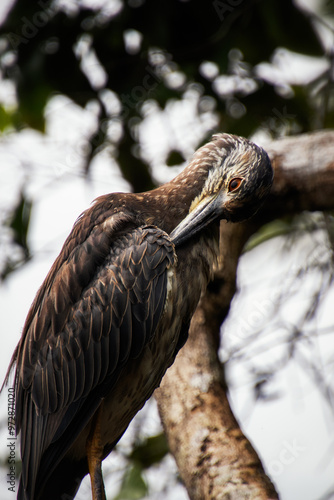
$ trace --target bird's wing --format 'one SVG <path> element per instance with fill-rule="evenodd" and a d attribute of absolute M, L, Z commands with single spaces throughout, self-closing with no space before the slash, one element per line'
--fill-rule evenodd
<path fill-rule="evenodd" d="M 55 436 L 59 438 L 67 428 L 89 394 L 97 392 L 107 378 L 117 380 L 117 374 L 128 359 L 139 356 L 144 346 L 151 340 L 164 307 L 167 290 L 167 270 L 176 260 L 174 248 L 167 234 L 155 227 L 145 226 L 125 232 L 120 223 L 116 232 L 112 221 L 112 231 L 107 224 L 95 226 L 81 243 L 73 246 L 71 253 L 64 247 L 62 254 L 67 256 L 60 263 L 56 261 L 54 266 L 38 294 L 31 310 L 17 355 L 16 387 L 17 391 L 17 425 L 21 432 L 22 475 L 24 487 L 29 488 L 28 482 L 35 481 L 40 458 Z M 87 422 L 88 414 L 86 419 L 77 419 L 76 436 Z"/>

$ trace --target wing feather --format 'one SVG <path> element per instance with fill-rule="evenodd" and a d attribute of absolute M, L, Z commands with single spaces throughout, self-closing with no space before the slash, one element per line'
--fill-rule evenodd
<path fill-rule="evenodd" d="M 73 402 L 77 400 L 83 395 L 85 388 L 86 377 L 85 362 L 84 356 L 81 352 L 76 359 L 75 361 L 76 381 L 76 386 L 75 395 L 73 399 Z M 72 381 L 69 382 L 72 383 Z"/>
<path fill-rule="evenodd" d="M 65 380 L 65 388 L 68 394 L 66 400 L 64 398 L 64 405 L 66 405 L 67 406 L 70 402 L 75 400 L 75 396 L 77 383 L 77 377 L 76 364 L 74 359 L 69 359 L 68 361 L 64 362 L 64 366 L 66 363 L 66 368 L 68 375 L 66 379 Z M 68 352 L 67 350 L 66 353 Z"/>
<path fill-rule="evenodd" d="M 130 357 L 137 357 L 154 334 L 156 327 L 161 316 L 166 298 L 167 269 L 176 263 L 174 246 L 164 232 L 152 226 L 145 226 L 135 229 L 125 230 L 128 218 L 123 216 L 123 223 L 119 222 L 121 215 L 109 224 L 100 224 L 84 230 L 80 237 L 80 224 L 84 224 L 85 219 L 79 220 L 39 292 L 30 310 L 17 352 L 16 388 L 17 394 L 17 431 L 21 429 L 22 463 L 22 485 L 33 497 L 37 474 L 42 474 L 41 456 L 48 457 L 49 470 L 42 473 L 48 476 L 92 415 L 85 401 L 97 394 L 102 399 L 115 382 L 122 367 Z M 67 443 L 61 442 L 60 438 L 65 431 L 69 438 Z M 52 442 L 50 454 L 46 453 Z"/>
<path fill-rule="evenodd" d="M 113 334 L 108 337 L 109 343 L 109 349 L 108 368 L 107 373 L 112 373 L 116 368 L 119 360 L 120 354 L 120 328 L 114 327 L 112 331 L 113 331 Z"/>
<path fill-rule="evenodd" d="M 102 351 L 101 340 L 94 342 L 93 347 L 94 347 L 93 352 L 93 358 L 94 366 L 92 382 L 92 387 L 96 387 L 99 382 L 99 381 L 105 377 L 101 377 L 102 365 L 101 361 L 102 359 Z"/>
<path fill-rule="evenodd" d="M 99 379 L 103 379 L 104 380 L 109 370 L 110 359 L 109 352 L 109 335 L 107 336 L 102 336 L 100 343 L 99 341 L 100 356 L 98 359 L 98 361 L 100 365 L 100 372 Z"/>

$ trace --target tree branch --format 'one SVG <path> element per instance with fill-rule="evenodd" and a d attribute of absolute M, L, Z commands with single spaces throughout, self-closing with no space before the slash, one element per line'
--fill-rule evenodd
<path fill-rule="evenodd" d="M 160 413 L 171 451 L 175 458 L 183 481 L 192 500 L 215 499 L 258 499 L 279 498 L 274 487 L 264 472 L 260 459 L 252 446 L 241 430 L 229 405 L 221 366 L 217 354 L 220 327 L 226 316 L 235 291 L 237 264 L 245 242 L 263 224 L 278 217 L 306 210 L 329 210 L 334 208 L 334 132 L 325 131 L 287 138 L 273 142 L 266 147 L 275 171 L 275 179 L 271 194 L 263 209 L 255 218 L 242 224 L 221 224 L 221 244 L 220 267 L 196 311 L 191 324 L 189 339 L 164 377 L 160 388 L 155 391 Z"/>

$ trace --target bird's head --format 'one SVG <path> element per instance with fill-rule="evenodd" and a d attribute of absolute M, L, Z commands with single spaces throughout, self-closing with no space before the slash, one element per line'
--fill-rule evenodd
<path fill-rule="evenodd" d="M 227 134 L 218 134 L 213 137 L 212 141 L 201 148 L 196 152 L 192 161 L 188 167 L 189 171 L 188 175 L 194 174 L 196 170 L 207 172 L 201 191 L 192 202 L 188 214 L 172 232 L 171 237 L 175 245 L 182 244 L 190 238 L 212 223 L 222 219 L 234 222 L 239 222 L 249 218 L 256 213 L 269 193 L 273 180 L 273 170 L 268 155 L 264 150 L 247 139 Z"/>

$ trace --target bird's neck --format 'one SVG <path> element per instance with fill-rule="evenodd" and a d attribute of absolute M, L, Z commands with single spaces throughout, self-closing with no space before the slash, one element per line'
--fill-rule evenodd
<path fill-rule="evenodd" d="M 186 168 L 171 181 L 147 193 L 135 195 L 144 209 L 145 204 L 148 208 L 147 215 L 151 220 L 153 213 L 157 220 L 148 221 L 160 227 L 169 233 L 187 216 L 192 203 L 202 192 L 208 173 L 206 166 L 194 168 L 193 161 Z M 150 209 L 154 207 L 154 211 Z"/>

